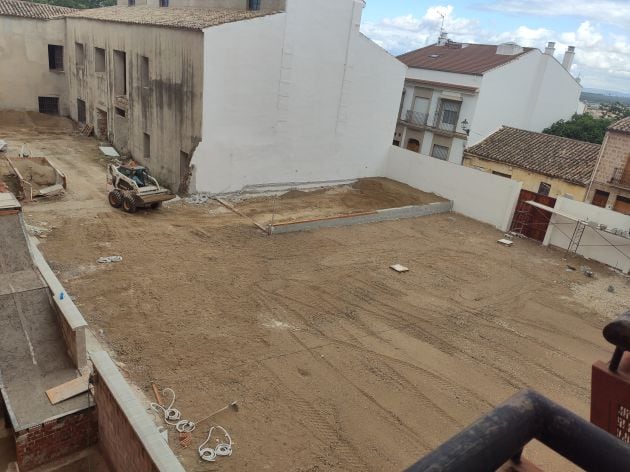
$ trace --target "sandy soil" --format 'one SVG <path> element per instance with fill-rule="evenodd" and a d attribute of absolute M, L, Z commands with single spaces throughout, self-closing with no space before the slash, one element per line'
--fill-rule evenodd
<path fill-rule="evenodd" d="M 589 263 L 595 274 L 592 280 L 578 271 L 566 272 L 566 264 L 585 265 L 580 259 L 565 261 L 561 252 L 519 239 L 510 249 L 495 243 L 502 234 L 488 226 L 455 214 L 267 237 L 246 219 L 213 204 L 193 207 L 182 203 L 132 216 L 106 206 L 103 171 L 93 154 L 95 143 L 87 138 L 50 135 L 40 141 L 69 179 L 70 191 L 62 201 L 46 202 L 24 208 L 29 224 L 52 228 L 40 246 L 99 337 L 107 343 L 132 380 L 151 397 L 150 380 L 177 390 L 177 406 L 187 418 L 198 419 L 236 399 L 241 411 L 223 413 L 214 420 L 229 430 L 235 442 L 234 455 L 212 465 L 199 463 L 195 449 L 205 438 L 206 427 L 200 425 L 190 449 L 180 449 L 173 435 L 171 445 L 188 470 L 274 471 L 401 470 L 521 388 L 532 387 L 584 417 L 588 417 L 590 366 L 596 360 L 609 358 L 612 351 L 600 332 L 612 315 L 604 301 L 616 295 L 619 307 L 628 306 L 626 279 L 597 264 Z M 576 470 L 537 443 L 526 447 L 526 456 L 547 471 Z M 97 257 L 122 254 L 122 263 L 96 266 Z M 401 275 L 388 268 L 393 262 L 407 265 L 411 271 Z M 613 295 L 606 289 L 610 284 L 619 288 Z"/>
<path fill-rule="evenodd" d="M 266 226 L 272 223 L 282 223 L 370 212 L 382 209 L 424 204 L 445 201 L 445 199 L 430 193 L 423 192 L 405 184 L 384 178 L 372 178 L 370 179 L 360 179 L 351 185 L 347 185 L 309 190 L 292 190 L 276 197 L 259 197 L 233 202 L 236 208 L 262 226 Z"/>

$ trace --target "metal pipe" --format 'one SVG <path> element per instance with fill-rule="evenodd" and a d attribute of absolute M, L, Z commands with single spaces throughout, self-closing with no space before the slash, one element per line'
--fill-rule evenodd
<path fill-rule="evenodd" d="M 427 455 L 418 462 L 407 469 L 408 472 L 484 472 L 497 469 L 513 457 L 519 457 L 519 453 L 525 445 L 533 439 L 537 439 L 586 471 L 596 471 L 600 472 L 630 470 L 630 446 L 532 390 L 523 390 Z"/>

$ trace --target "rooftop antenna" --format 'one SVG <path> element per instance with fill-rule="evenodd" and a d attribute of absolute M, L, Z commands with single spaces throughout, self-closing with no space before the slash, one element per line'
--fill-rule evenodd
<path fill-rule="evenodd" d="M 447 33 L 444 29 L 444 25 L 446 16 L 446 14 L 441 12 L 438 12 L 442 19 L 441 23 L 439 39 L 438 40 L 438 45 L 442 46 L 446 44 L 447 42 Z"/>

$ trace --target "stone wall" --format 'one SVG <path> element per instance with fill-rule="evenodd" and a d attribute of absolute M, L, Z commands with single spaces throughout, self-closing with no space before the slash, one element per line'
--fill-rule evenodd
<path fill-rule="evenodd" d="M 609 183 L 616 168 L 625 168 L 630 154 L 630 134 L 619 133 L 615 132 L 608 132 L 607 137 L 603 144 L 601 157 L 594 178 L 595 182 L 604 183 Z"/>

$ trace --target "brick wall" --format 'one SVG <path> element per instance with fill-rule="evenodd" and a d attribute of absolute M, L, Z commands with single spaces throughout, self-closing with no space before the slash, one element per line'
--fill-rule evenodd
<path fill-rule="evenodd" d="M 601 158 L 594 180 L 601 183 L 608 183 L 613 176 L 614 168 L 625 168 L 627 162 L 630 155 L 630 135 L 616 132 L 608 132 L 606 140 L 602 149 L 602 153 Z"/>
<path fill-rule="evenodd" d="M 97 443 L 98 439 L 97 417 L 95 407 L 91 407 L 86 409 L 15 433 L 16 452 L 18 464 L 21 471 L 28 471 L 39 465 L 86 448 Z"/>
<path fill-rule="evenodd" d="M 96 377 L 95 398 L 97 405 L 98 424 L 100 448 L 112 471 L 160 472 L 154 463 L 134 430 L 104 381 Z"/>

